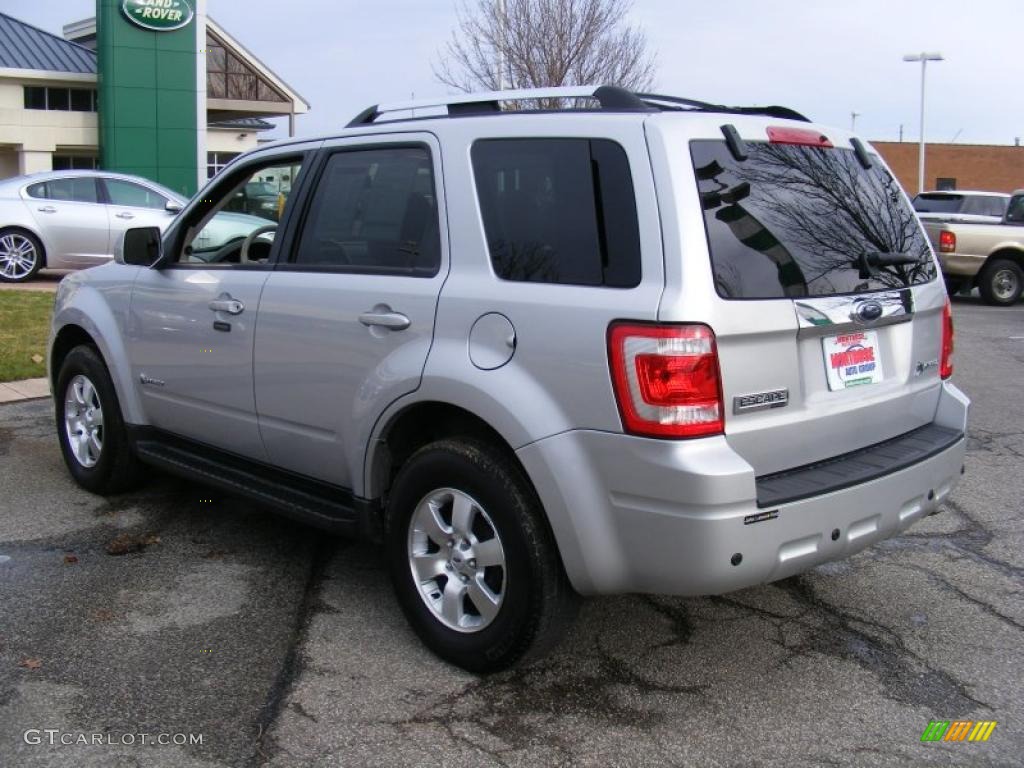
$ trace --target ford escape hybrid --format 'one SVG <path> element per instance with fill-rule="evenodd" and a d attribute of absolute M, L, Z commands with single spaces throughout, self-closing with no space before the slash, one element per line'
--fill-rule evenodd
<path fill-rule="evenodd" d="M 790 576 L 893 535 L 939 506 L 962 473 L 968 400 L 950 381 L 953 323 L 935 258 L 905 195 L 875 150 L 843 130 L 819 127 L 785 107 L 738 108 L 601 87 L 494 93 L 370 108 L 332 138 L 283 142 L 246 154 L 213 179 L 165 231 L 129 229 L 114 263 L 67 277 L 57 295 L 49 360 L 62 453 L 76 482 L 95 493 L 116 493 L 141 478 L 145 464 L 224 488 L 325 528 L 382 542 L 399 602 L 417 634 L 440 656 L 473 671 L 496 670 L 551 647 L 582 595 L 632 592 L 695 595 L 719 593 Z M 288 177 L 290 194 L 249 231 L 216 246 L 203 232 L 247 184 Z"/>

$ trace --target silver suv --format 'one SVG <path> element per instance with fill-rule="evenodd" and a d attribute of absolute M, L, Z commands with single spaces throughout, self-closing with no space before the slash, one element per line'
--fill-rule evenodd
<path fill-rule="evenodd" d="M 57 293 L 49 360 L 61 447 L 71 474 L 97 494 L 124 490 L 147 464 L 237 493 L 329 530 L 383 542 L 397 598 L 416 632 L 438 655 L 472 671 L 495 670 L 551 647 L 582 595 L 634 592 L 697 595 L 725 592 L 790 576 L 893 535 L 938 507 L 962 474 L 968 400 L 951 382 L 951 312 L 932 252 L 907 198 L 876 152 L 843 130 L 817 127 L 784 107 L 736 108 L 602 87 L 486 94 L 370 108 L 330 139 L 283 142 L 242 156 L 215 178 L 166 231 L 129 229 L 115 263 L 67 277 Z M 205 248 L 204 229 L 248 184 L 271 178 L 290 180 L 276 220 L 226 244 Z"/>

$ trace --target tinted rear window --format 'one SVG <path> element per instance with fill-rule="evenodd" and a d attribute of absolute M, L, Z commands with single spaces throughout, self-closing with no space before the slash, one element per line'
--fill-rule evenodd
<path fill-rule="evenodd" d="M 946 194 L 919 194 L 914 198 L 913 206 L 916 211 L 923 213 L 960 213 L 964 200 L 963 195 Z"/>
<path fill-rule="evenodd" d="M 748 159 L 736 162 L 723 140 L 691 141 L 691 153 L 698 182 L 717 290 L 723 298 L 754 299 L 845 294 L 895 288 L 931 281 L 936 275 L 934 260 L 919 223 L 894 177 L 877 162 L 869 169 L 862 168 L 852 150 L 747 142 Z M 908 262 L 877 266 L 879 260 Z M 864 271 L 865 256 L 873 268 Z"/>
<path fill-rule="evenodd" d="M 471 150 L 474 173 L 493 269 L 504 280 L 629 288 L 640 284 L 641 266 L 637 212 L 628 160 L 624 149 L 613 141 L 601 139 L 492 139 L 477 141 Z"/>

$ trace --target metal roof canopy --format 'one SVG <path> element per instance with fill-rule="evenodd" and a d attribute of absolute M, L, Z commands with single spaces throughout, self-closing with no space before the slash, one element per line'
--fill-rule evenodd
<path fill-rule="evenodd" d="M 380 117 L 398 112 L 407 112 L 419 109 L 432 109 L 445 108 L 447 117 L 502 113 L 501 102 L 530 101 L 552 99 L 586 99 L 598 102 L 601 111 L 648 113 L 662 111 L 686 111 L 712 113 L 762 115 L 809 122 L 805 116 L 789 108 L 778 106 L 754 107 L 733 107 L 671 96 L 632 92 L 617 86 L 577 86 L 485 92 L 375 105 L 358 114 L 346 127 L 355 127 L 373 124 Z M 412 118 L 392 118 L 389 122 Z M 516 114 L 513 110 L 506 114 Z"/>
<path fill-rule="evenodd" d="M 96 54 L 83 46 L 66 40 L 0 12 L 0 67 L 4 68 L 75 74 L 97 74 Z"/>

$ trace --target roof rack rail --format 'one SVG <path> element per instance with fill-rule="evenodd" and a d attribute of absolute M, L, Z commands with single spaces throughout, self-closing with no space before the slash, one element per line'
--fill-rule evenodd
<path fill-rule="evenodd" d="M 614 86 L 570 86 L 559 87 L 485 92 L 375 105 L 358 114 L 346 127 L 355 127 L 374 123 L 376 119 L 389 113 L 410 111 L 419 109 L 446 108 L 449 116 L 500 112 L 500 102 L 509 102 L 546 99 L 595 99 L 603 109 L 616 111 L 655 112 L 655 107 L 646 104 L 630 91 Z"/>
<path fill-rule="evenodd" d="M 692 111 L 737 114 L 763 115 L 809 122 L 808 118 L 790 109 L 778 106 L 756 107 L 731 107 L 677 97 L 633 92 L 617 86 L 574 86 L 485 92 L 374 105 L 362 111 L 347 124 L 348 128 L 370 125 L 382 116 L 400 112 L 410 112 L 420 109 L 445 109 L 449 117 L 495 113 L 500 112 L 502 102 L 556 99 L 588 99 L 597 101 L 601 109 L 614 112 L 652 112 L 668 109 L 686 108 Z"/>

